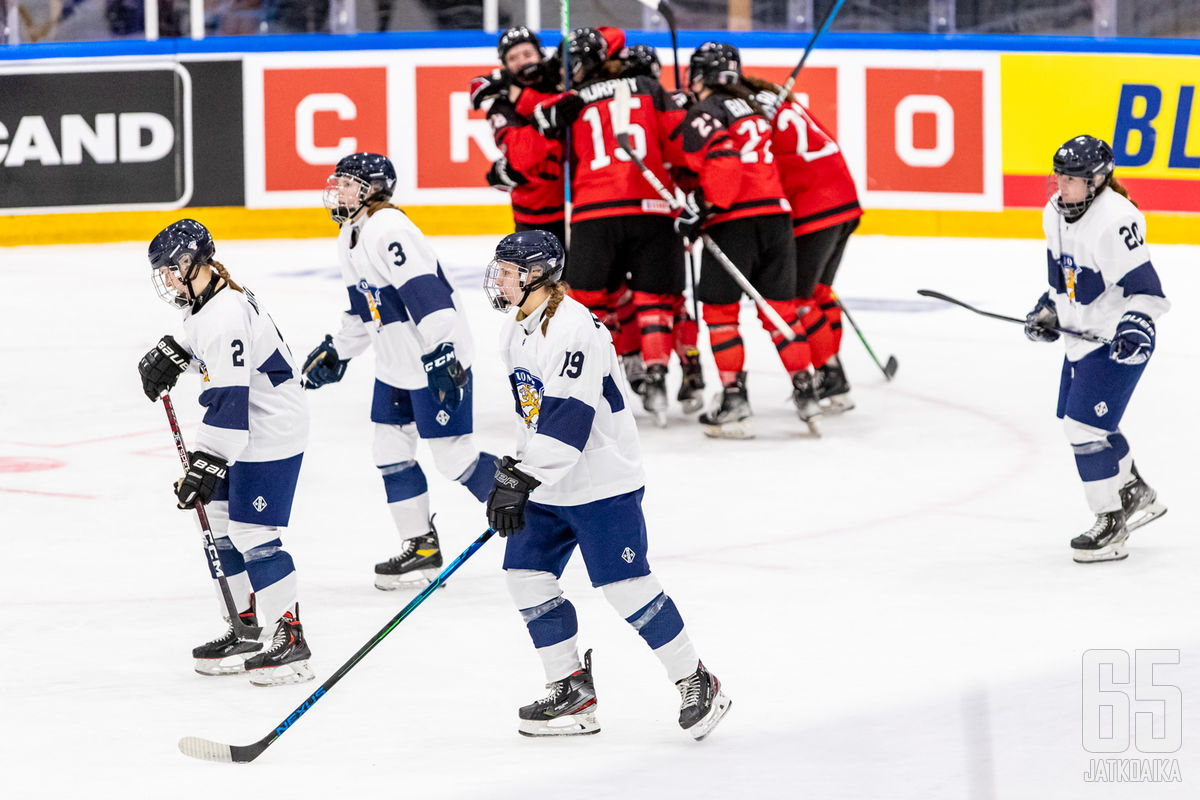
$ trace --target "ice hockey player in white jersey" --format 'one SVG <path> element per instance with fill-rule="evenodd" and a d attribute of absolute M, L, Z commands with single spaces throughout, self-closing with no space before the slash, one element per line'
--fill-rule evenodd
<path fill-rule="evenodd" d="M 215 245 L 205 226 L 186 218 L 167 227 L 152 240 L 149 251 L 153 282 L 160 297 L 183 312 L 183 334 L 179 341 L 167 334 L 140 360 L 139 371 L 147 397 L 156 402 L 186 370 L 200 373 L 199 404 L 206 409 L 189 457 L 189 470 L 174 486 L 179 509 L 192 509 L 197 501 L 204 503 L 224 572 L 243 624 L 262 628 L 268 643 L 238 639 L 231 622 L 224 636 L 193 649 L 196 671 L 205 675 L 248 673 L 252 684 L 277 685 L 311 680 L 310 653 L 299 618 L 296 573 L 292 557 L 283 547 L 280 530 L 288 524 L 308 431 L 308 412 L 296 362 L 273 321 L 250 292 L 238 285 L 214 257 Z"/>
<path fill-rule="evenodd" d="M 495 309 L 518 312 L 503 328 L 501 344 L 521 432 L 514 457 L 506 456 L 497 466 L 487 508 L 490 526 L 507 540 L 503 564 L 509 589 L 545 668 L 549 696 L 519 709 L 519 733 L 531 736 L 592 734 L 599 730 L 590 650 L 578 658 L 576 610 L 562 594 L 559 578 L 577 545 L 591 580 L 652 649 L 681 693 L 679 724 L 696 739 L 705 738 L 731 706 L 719 682 L 698 659 L 679 612 L 647 562 L 647 530 L 641 506 L 644 483 L 637 432 L 628 400 L 630 391 L 607 329 L 581 304 L 565 295 L 562 246 L 551 232 L 533 230 L 514 233 L 502 239 L 486 272 L 484 287 Z"/>
<path fill-rule="evenodd" d="M 338 333 L 329 336 L 304 359 L 304 385 L 311 390 L 342 379 L 348 360 L 374 345 L 376 372 L 370 418 L 374 424 L 374 459 L 382 477 L 391 514 L 404 543 L 401 553 L 375 566 L 375 587 L 386 590 L 427 584 L 443 565 L 440 546 L 430 513 L 426 476 L 415 456 L 418 439 L 426 440 L 439 473 L 464 485 L 481 503 L 490 491 L 495 456 L 478 451 L 473 436 L 471 363 L 474 349 L 464 313 L 457 307 L 454 291 L 425 237 L 400 209 L 390 203 L 396 180 L 395 168 L 385 156 L 358 152 L 340 159 L 324 191 L 324 205 L 340 227 L 337 258 L 350 303 Z"/>
<path fill-rule="evenodd" d="M 1056 190 L 1044 209 L 1043 224 L 1047 242 L 1049 289 L 1026 318 L 1026 336 L 1035 341 L 1053 341 L 1060 337 L 1054 326 L 1112 340 L 1108 345 L 1065 334 L 1065 354 L 1056 415 L 1062 419 L 1089 505 L 1097 520 L 1089 530 L 1071 540 L 1074 560 L 1081 563 L 1125 559 L 1127 533 L 1166 512 L 1153 490 L 1138 473 L 1119 423 L 1156 344 L 1155 321 L 1170 308 L 1155 270 L 1145 238 L 1146 221 L 1113 174 L 1113 155 L 1108 143 L 1087 135 L 1072 138 L 1058 149 L 1053 160 Z"/>

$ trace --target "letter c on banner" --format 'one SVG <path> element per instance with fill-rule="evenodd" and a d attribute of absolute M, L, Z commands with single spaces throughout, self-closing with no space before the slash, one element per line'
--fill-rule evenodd
<path fill-rule="evenodd" d="M 316 165 L 336 163 L 342 156 L 357 151 L 357 140 L 352 137 L 340 138 L 335 146 L 321 147 L 315 143 L 315 131 L 314 116 L 320 112 L 335 112 L 340 120 L 354 120 L 357 116 L 357 107 L 349 97 L 340 93 L 317 93 L 305 96 L 297 105 L 295 111 L 296 150 L 301 159 L 310 164 Z"/>
<path fill-rule="evenodd" d="M 954 134 L 954 109 L 945 98 L 937 95 L 907 95 L 895 107 L 895 149 L 901 160 L 911 167 L 942 167 L 953 157 L 955 149 Z M 913 142 L 914 118 L 918 113 L 932 113 L 936 121 L 935 145 L 931 148 L 917 148 Z"/>

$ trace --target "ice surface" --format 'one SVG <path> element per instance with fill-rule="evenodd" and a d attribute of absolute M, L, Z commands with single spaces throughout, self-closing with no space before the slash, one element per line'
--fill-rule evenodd
<path fill-rule="evenodd" d="M 516 735 L 516 708 L 543 693 L 540 664 L 503 586 L 500 539 L 489 543 L 254 764 L 236 767 L 189 760 L 175 746 L 186 734 L 246 745 L 266 734 L 319 684 L 261 690 L 240 677 L 205 678 L 191 672 L 190 648 L 222 632 L 194 525 L 168 494 L 179 468 L 163 412 L 143 397 L 134 364 L 161 334 L 179 329 L 173 313 L 151 290 L 144 244 L 0 249 L 0 797 L 111 797 L 702 798 L 1110 798 L 1195 796 L 1200 659 L 1195 406 L 1200 335 L 1198 247 L 1154 246 L 1154 258 L 1175 309 L 1159 323 L 1159 346 L 1123 424 L 1142 472 L 1171 509 L 1165 518 L 1134 534 L 1125 563 L 1073 564 L 1067 542 L 1092 522 L 1054 411 L 1062 346 L 1029 344 L 1018 327 L 916 297 L 916 288 L 931 287 L 990 310 L 1022 317 L 1045 286 L 1044 246 L 1038 242 L 855 237 L 837 283 L 879 357 L 898 356 L 899 376 L 887 385 L 849 328 L 842 349 L 859 408 L 824 423 L 825 438 L 810 441 L 788 402 L 789 383 L 748 307 L 744 331 L 759 438 L 749 442 L 710 441 L 674 405 L 665 431 L 641 416 L 653 566 L 680 608 L 704 661 L 724 682 L 735 707 L 707 742 L 695 743 L 675 726 L 678 697 L 655 658 L 589 583 L 577 557 L 563 580 L 580 616 L 582 646 L 594 648 L 601 736 L 539 742 Z M 370 355 L 352 361 L 343 383 L 310 393 L 313 430 L 285 543 L 299 566 L 303 618 L 319 682 L 327 677 L 412 597 L 373 589 L 371 565 L 399 550 L 369 446 Z M 1092 757 L 1082 746 L 1081 658 L 1091 647 L 1180 649 L 1181 665 L 1156 669 L 1156 681 L 1182 687 L 1185 744 L 1178 757 L 1183 783 L 1094 785 L 1082 780 Z M 259 296 L 300 358 L 334 327 L 345 304 L 330 239 L 312 241 L 218 242 L 218 257 Z M 472 318 L 478 348 L 475 415 L 480 445 L 497 453 L 509 452 L 511 401 L 494 344 L 501 320 L 477 287 L 494 238 L 472 236 L 435 242 Z M 457 553 L 486 527 L 480 505 L 426 464 L 444 549 Z M 188 437 L 200 417 L 190 376 L 173 394 Z M 705 353 L 710 392 L 717 379 Z"/>

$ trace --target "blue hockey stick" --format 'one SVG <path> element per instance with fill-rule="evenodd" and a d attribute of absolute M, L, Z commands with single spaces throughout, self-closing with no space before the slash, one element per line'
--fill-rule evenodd
<path fill-rule="evenodd" d="M 184 737 L 177 744 L 183 754 L 199 759 L 220 762 L 245 763 L 251 762 L 294 724 L 345 675 L 374 648 L 401 622 L 439 587 L 496 532 L 488 528 L 440 573 L 428 586 L 411 601 L 327 680 L 269 733 L 254 744 L 243 746 L 223 744 L 198 737 Z"/>
<path fill-rule="evenodd" d="M 801 71 L 808 57 L 822 33 L 830 26 L 834 18 L 846 0 L 837 0 L 824 17 L 802 54 L 801 58 L 780 90 L 776 104 L 776 108 L 785 101 L 794 86 Z"/>

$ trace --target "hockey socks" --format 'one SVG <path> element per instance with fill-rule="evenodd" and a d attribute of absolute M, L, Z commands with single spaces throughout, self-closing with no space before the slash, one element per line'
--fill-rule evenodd
<path fill-rule="evenodd" d="M 670 294 L 657 294 L 635 291 L 633 296 L 641 342 L 642 358 L 647 367 L 655 365 L 667 366 L 674 343 L 672 329 L 675 312 L 675 296 Z"/>
<path fill-rule="evenodd" d="M 711 349 L 722 385 L 728 386 L 734 382 L 738 374 L 743 369 L 745 356 L 743 343 L 738 326 L 739 305 L 735 304 L 710 305 L 706 303 L 702 313 L 708 329 Z"/>
<path fill-rule="evenodd" d="M 416 531 L 427 531 L 429 516 L 429 502 L 427 481 L 423 471 L 416 460 L 408 460 L 379 467 L 386 492 L 388 506 L 398 530 L 405 537 Z"/>
<path fill-rule="evenodd" d="M 775 301 L 767 301 L 770 307 L 775 310 L 789 327 L 794 336 L 788 341 L 760 309 L 759 318 L 764 327 L 769 333 L 785 369 L 791 375 L 808 368 L 812 363 L 810 347 L 805 334 L 805 330 L 797 314 L 796 301 L 785 302 Z"/>

